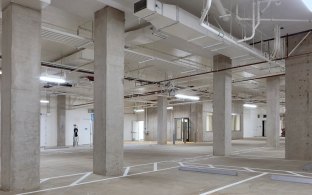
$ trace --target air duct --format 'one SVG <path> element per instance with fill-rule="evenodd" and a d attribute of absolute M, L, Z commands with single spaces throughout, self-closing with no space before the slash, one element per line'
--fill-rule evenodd
<path fill-rule="evenodd" d="M 197 44 L 203 48 L 211 51 L 215 54 L 222 54 L 231 58 L 244 55 L 249 54 L 259 59 L 272 62 L 267 58 L 259 51 L 255 49 L 244 43 L 238 43 L 238 40 L 230 35 L 210 25 L 203 22 L 201 24 L 199 18 L 180 8 L 174 5 L 164 4 L 158 1 L 154 0 L 143 0 L 136 3 L 135 8 L 139 4 L 142 6 L 134 12 L 136 16 L 149 22 L 152 23 L 155 28 L 171 35 L 187 40 L 191 43 Z"/>

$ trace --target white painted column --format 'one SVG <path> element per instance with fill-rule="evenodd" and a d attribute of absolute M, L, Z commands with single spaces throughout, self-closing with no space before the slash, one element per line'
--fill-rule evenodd
<path fill-rule="evenodd" d="M 125 43 L 124 39 L 125 21 L 125 16 L 123 12 L 107 6 L 95 13 L 95 81 L 94 92 L 95 104 L 94 106 L 95 114 L 93 166 L 93 170 L 95 174 L 110 176 L 115 176 L 122 175 L 123 171 L 123 150 L 124 106 L 124 88 L 123 84 L 124 74 L 124 49 Z"/>
<path fill-rule="evenodd" d="M 286 159 L 293 160 L 301 160 L 312 161 L 312 56 L 308 55 L 299 57 L 292 58 L 286 59 L 286 116 L 285 120 L 286 138 Z M 310 42 L 307 42 L 307 44 L 311 43 L 312 38 L 310 38 Z M 303 49 L 305 45 L 304 45 L 299 48 Z M 296 43 L 301 39 L 297 39 L 297 42 L 292 41 Z M 309 46 L 311 49 L 311 44 Z"/>
<path fill-rule="evenodd" d="M 158 115 L 157 122 L 157 143 L 161 145 L 163 145 L 167 144 L 167 106 L 168 104 L 167 97 L 158 96 L 157 115 Z"/>
<path fill-rule="evenodd" d="M 280 78 L 278 77 L 273 77 L 271 78 L 267 78 L 266 93 L 267 97 L 266 112 L 267 110 L 266 126 L 267 146 L 276 148 L 279 147 L 280 133 Z"/>
<path fill-rule="evenodd" d="M 2 121 L 6 121 L 2 125 L 1 148 L 2 152 L 1 161 L 1 179 L 2 189 L 6 191 L 17 191 L 30 190 L 39 188 L 39 184 L 40 176 L 39 172 L 40 166 L 40 138 L 39 134 L 40 124 L 40 92 L 39 85 L 41 50 L 41 11 L 33 7 L 31 8 L 6 1 L 2 1 L 2 20 L 3 24 L 2 33 L 2 54 L 3 58 L 2 63 L 3 74 L 2 87 Z"/>
<path fill-rule="evenodd" d="M 66 137 L 66 95 L 60 95 L 58 96 L 57 97 L 57 146 L 59 147 L 63 147 L 67 144 L 65 143 Z"/>
<path fill-rule="evenodd" d="M 213 87 L 214 92 L 213 99 L 213 154 L 217 156 L 225 156 L 231 154 L 231 146 L 232 130 L 231 126 L 232 114 L 231 116 L 232 110 L 232 77 L 231 70 L 225 70 L 227 71 L 222 71 L 214 73 L 213 80 Z M 231 59 L 225 56 L 221 55 L 216 55 L 218 56 L 214 56 L 214 70 L 220 70 L 232 67 Z"/>

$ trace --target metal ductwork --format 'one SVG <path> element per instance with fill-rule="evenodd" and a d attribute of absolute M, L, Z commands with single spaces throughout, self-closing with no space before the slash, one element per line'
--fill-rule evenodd
<path fill-rule="evenodd" d="M 229 57 L 233 59 L 239 58 L 241 56 L 247 56 L 249 55 L 265 61 L 272 62 L 267 58 L 265 57 L 263 53 L 258 50 L 251 47 L 245 43 L 238 43 L 238 40 L 225 32 L 218 29 L 209 24 L 201 23 L 199 18 L 184 10 L 175 5 L 165 4 L 156 0 L 141 0 L 134 5 L 135 9 L 134 15 L 151 23 L 156 29 L 168 34 L 186 40 L 191 44 L 192 43 L 201 46 L 203 49 L 216 55 L 221 54 Z"/>

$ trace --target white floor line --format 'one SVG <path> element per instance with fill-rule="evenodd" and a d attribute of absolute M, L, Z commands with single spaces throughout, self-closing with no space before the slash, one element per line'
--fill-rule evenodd
<path fill-rule="evenodd" d="M 45 178 L 47 179 L 42 179 L 41 178 L 40 183 L 43 183 L 49 180 L 49 178 Z"/>
<path fill-rule="evenodd" d="M 288 171 L 286 172 L 292 174 L 296 176 L 304 177 L 306 177 L 302 175 L 294 172 L 292 171 Z"/>
<path fill-rule="evenodd" d="M 127 176 L 129 172 L 130 168 L 131 167 L 127 167 L 124 172 L 123 175 L 123 176 Z"/>
<path fill-rule="evenodd" d="M 153 170 L 156 171 L 157 171 L 158 168 L 157 163 L 154 163 Z"/>
<path fill-rule="evenodd" d="M 70 185 L 70 186 L 74 186 L 78 184 L 92 174 L 92 172 L 89 172 L 87 173 L 71 184 Z"/>
<path fill-rule="evenodd" d="M 179 168 L 179 166 L 175 166 L 177 167 L 172 167 L 164 169 L 163 169 L 156 171 L 150 171 L 144 172 L 133 174 L 127 176 L 123 176 L 107 178 L 93 181 L 80 183 L 74 186 L 70 186 L 70 185 L 58 187 L 46 189 L 40 190 L 29 192 L 28 192 L 17 194 L 15 195 L 24 195 L 33 194 L 37 193 L 50 191 L 63 189 L 77 186 L 89 184 L 101 182 L 109 180 L 112 180 L 121 178 L 130 177 L 132 176 L 145 174 L 158 172 L 160 171 L 164 171 Z"/>
<path fill-rule="evenodd" d="M 269 173 L 263 173 L 261 174 L 253 177 L 247 178 L 249 179 L 241 180 L 241 181 L 230 184 L 216 189 L 203 193 L 199 194 L 202 195 L 207 195 L 223 190 L 237 185 L 253 180 L 268 174 Z"/>
<path fill-rule="evenodd" d="M 41 179 L 44 180 L 48 179 L 48 180 L 52 179 L 56 179 L 68 177 L 74 176 L 83 175 L 89 172 L 86 172 L 82 173 L 78 173 L 66 175 L 59 176 L 47 178 Z"/>
<path fill-rule="evenodd" d="M 181 166 L 183 166 L 185 165 L 181 162 L 177 163 Z"/>
<path fill-rule="evenodd" d="M 256 172 L 256 171 L 251 169 L 247 167 L 244 167 L 242 168 L 250 172 Z"/>

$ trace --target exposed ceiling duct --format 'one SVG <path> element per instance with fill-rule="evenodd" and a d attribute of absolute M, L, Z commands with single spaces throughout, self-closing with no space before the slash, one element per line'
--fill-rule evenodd
<path fill-rule="evenodd" d="M 200 46 L 205 50 L 212 52 L 215 54 L 222 54 L 231 58 L 236 58 L 239 56 L 247 55 L 249 54 L 259 59 L 271 62 L 270 59 L 266 58 L 261 51 L 255 49 L 244 43 L 238 43 L 238 40 L 225 32 L 215 28 L 209 24 L 204 23 L 200 24 L 200 19 L 186 11 L 174 5 L 165 4 L 155 0 L 143 0 L 135 3 L 135 10 L 134 14 L 138 17 L 147 21 L 153 24 L 155 28 L 171 35 L 176 36 L 183 39 Z"/>

